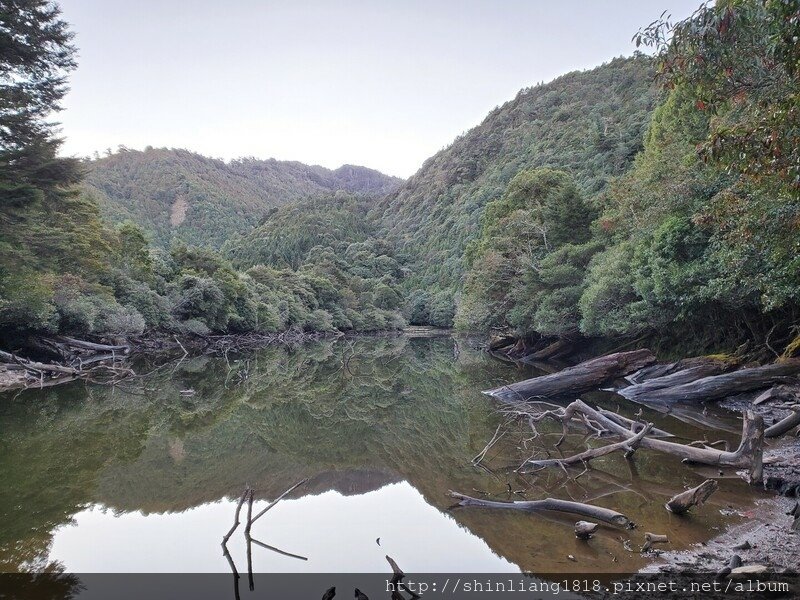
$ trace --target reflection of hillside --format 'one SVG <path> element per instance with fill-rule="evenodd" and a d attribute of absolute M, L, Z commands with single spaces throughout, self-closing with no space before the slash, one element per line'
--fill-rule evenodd
<path fill-rule="evenodd" d="M 272 499 L 303 477 L 311 480 L 295 494 L 317 494 L 333 489 L 345 495 L 365 493 L 404 478 L 434 506 L 444 511 L 450 505 L 446 490 L 501 492 L 509 481 L 514 488 L 531 485 L 528 498 L 554 496 L 582 499 L 598 494 L 598 503 L 616 507 L 655 530 L 668 525 L 661 497 L 648 497 L 646 487 L 620 460 L 608 459 L 608 477 L 590 473 L 581 478 L 581 487 L 564 487 L 558 473 L 544 473 L 524 483 L 513 475 L 493 476 L 470 466 L 470 460 L 492 435 L 499 418 L 479 391 L 505 378 L 517 379 L 525 375 L 511 366 L 491 361 L 462 347 L 455 361 L 451 339 L 377 338 L 312 344 L 295 351 L 269 349 L 237 359 L 198 358 L 157 370 L 149 377 L 126 383 L 121 389 L 76 386 L 24 393 L 1 418 L 5 429 L 0 475 L 9 485 L 0 492 L 0 568 L 14 568 L 46 558 L 51 532 L 87 504 L 100 503 L 117 511 L 174 512 L 241 493 L 245 483 L 255 487 L 259 499 Z M 618 533 L 605 535 L 589 546 L 571 548 L 570 524 L 539 517 L 460 509 L 452 514 L 458 522 L 487 541 L 494 551 L 528 570 L 560 570 L 577 568 L 565 558 L 570 553 L 581 558 L 580 568 L 612 571 L 641 565 L 642 557 L 622 551 Z M 654 455 L 639 453 L 635 461 L 652 481 L 668 483 L 674 465 Z M 713 507 L 704 513 L 707 525 L 690 523 L 677 534 L 678 543 L 695 542 L 723 520 Z M 517 441 L 508 439 L 496 449 L 502 453 L 489 462 L 496 468 L 518 461 Z M 196 395 L 183 397 L 178 391 L 191 387 Z M 620 492 L 620 485 L 637 488 Z"/>
<path fill-rule="evenodd" d="M 177 511 L 225 496 L 237 496 L 247 481 L 265 498 L 273 497 L 301 477 L 311 477 L 304 494 L 332 490 L 356 494 L 397 480 L 412 461 L 422 470 L 435 470 L 443 464 L 461 465 L 469 443 L 470 417 L 467 404 L 488 420 L 490 413 L 476 391 L 487 377 L 476 372 L 474 385 L 469 384 L 470 361 L 479 372 L 494 365 L 465 357 L 456 369 L 450 340 L 367 339 L 351 344 L 324 342 L 293 352 L 270 348 L 246 360 L 232 361 L 230 372 L 224 360 L 203 358 L 184 362 L 173 375 L 167 367 L 144 379 L 126 383 L 121 389 L 76 386 L 24 393 L 12 404 L 12 415 L 4 417 L 6 451 L 0 459 L 0 474 L 8 484 L 0 493 L 0 510 L 6 523 L 0 531 L 0 559 L 17 540 L 27 539 L 13 550 L 10 567 L 41 555 L 48 543 L 50 531 L 88 503 L 102 503 L 116 510 Z M 180 397 L 179 389 L 194 388 L 194 397 Z M 468 389 L 473 401 L 463 399 Z"/>

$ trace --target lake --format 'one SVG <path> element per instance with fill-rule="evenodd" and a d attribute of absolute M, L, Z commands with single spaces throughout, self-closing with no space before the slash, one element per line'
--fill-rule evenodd
<path fill-rule="evenodd" d="M 472 463 L 505 418 L 481 390 L 541 374 L 536 368 L 501 362 L 472 348 L 468 339 L 398 336 L 317 341 L 297 348 L 271 347 L 245 355 L 221 357 L 203 356 L 135 366 L 140 375 L 115 387 L 77 383 L 0 395 L 0 571 L 134 572 L 231 572 L 219 543 L 232 524 L 238 500 L 247 484 L 255 490 L 254 512 L 305 477 L 309 480 L 253 525 L 252 538 L 299 558 L 258 546 L 251 551 L 254 572 L 387 572 L 386 553 L 407 572 L 631 572 L 653 559 L 638 552 L 646 531 L 669 534 L 669 549 L 684 548 L 712 537 L 753 505 L 755 494 L 732 473 L 720 480 L 720 491 L 686 519 L 669 514 L 662 505 L 670 495 L 703 481 L 707 472 L 682 465 L 673 457 L 640 450 L 628 461 L 618 453 L 594 461 L 587 472 L 550 469 L 527 475 L 515 471 L 526 457 L 551 452 L 561 430 L 557 423 L 540 423 L 538 437 L 523 423 L 513 424 L 478 467 Z M 594 503 L 623 512 L 640 526 L 631 531 L 606 527 L 589 543 L 576 540 L 571 530 L 577 517 L 454 507 L 447 490 L 500 500 L 554 497 Z M 703 439 L 706 431 L 687 414 L 669 416 L 646 410 L 643 417 L 688 440 Z M 583 397 L 631 417 L 638 409 L 611 392 Z M 740 424 L 736 416 L 716 407 L 703 418 L 717 420 L 735 445 Z M 227 545 L 240 572 L 246 569 L 246 543 L 240 526 Z M 560 450 L 570 455 L 587 447 L 585 437 L 574 434 Z"/>

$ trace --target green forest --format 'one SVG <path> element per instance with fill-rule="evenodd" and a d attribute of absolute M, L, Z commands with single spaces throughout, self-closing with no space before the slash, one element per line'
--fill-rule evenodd
<path fill-rule="evenodd" d="M 501 330 L 523 338 L 648 340 L 706 351 L 728 351 L 748 342 L 767 346 L 776 353 L 797 351 L 800 289 L 800 6 L 793 0 L 723 0 L 703 6 L 679 23 L 663 18 L 632 33 L 642 52 L 522 90 L 514 99 L 490 112 L 483 122 L 432 157 L 406 182 L 356 165 L 333 170 L 290 162 L 243 159 L 227 163 L 174 148 L 120 149 L 86 160 L 59 157 L 60 140 L 54 118 L 68 89 L 68 75 L 78 67 L 74 36 L 55 5 L 44 0 L 2 3 L 0 14 L 0 336 L 4 348 L 20 348 L 30 335 L 61 334 L 92 338 L 161 334 L 205 336 L 209 334 L 396 330 L 410 323 L 484 332 Z"/>

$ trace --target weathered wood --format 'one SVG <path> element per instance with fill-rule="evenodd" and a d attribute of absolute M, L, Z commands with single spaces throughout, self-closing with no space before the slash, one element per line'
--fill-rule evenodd
<path fill-rule="evenodd" d="M 222 543 L 225 552 L 227 552 L 226 543 L 240 524 L 240 517 L 241 509 L 250 491 L 249 485 L 244 491 L 240 498 L 235 511 L 234 522 L 232 526 L 227 533 L 223 536 Z"/>
<path fill-rule="evenodd" d="M 800 404 L 796 404 L 789 407 L 793 413 L 771 426 L 765 429 L 764 434 L 764 438 L 772 438 L 779 437 L 790 431 L 796 426 L 800 425 Z"/>
<path fill-rule="evenodd" d="M 559 339 L 539 350 L 522 357 L 520 360 L 524 362 L 534 362 L 541 361 L 569 352 L 572 348 L 574 344 L 570 341 L 560 337 Z"/>
<path fill-rule="evenodd" d="M 660 543 L 669 543 L 668 537 L 665 535 L 654 534 L 646 531 L 645 536 L 645 542 L 641 550 L 642 553 L 646 552 L 650 550 L 653 544 Z"/>
<path fill-rule="evenodd" d="M 300 486 L 306 483 L 309 479 L 305 478 L 295 484 L 280 495 L 254 517 L 248 517 L 249 525 L 250 525 L 254 522 L 260 518 L 267 512 L 280 502 L 283 498 L 296 489 Z"/>
<path fill-rule="evenodd" d="M 682 359 L 672 363 L 665 363 L 653 365 L 642 369 L 624 378 L 631 384 L 637 385 L 649 382 L 667 381 L 666 378 L 681 374 L 679 377 L 675 377 L 671 385 L 675 385 L 679 382 L 684 383 L 707 376 L 715 375 L 730 371 L 737 365 L 737 361 L 730 359 L 725 359 L 707 356 Z M 659 384 L 654 387 L 664 387 Z"/>
<path fill-rule="evenodd" d="M 616 422 L 622 426 L 626 426 L 634 433 L 641 430 L 647 424 L 632 420 L 609 410 L 598 407 L 598 411 L 604 416 Z M 653 427 L 648 435 L 651 437 L 671 438 L 676 436 L 666 431 Z"/>
<path fill-rule="evenodd" d="M 126 353 L 130 350 L 130 346 L 126 345 L 113 345 L 101 344 L 73 338 L 69 337 L 61 336 L 58 341 L 74 347 L 101 352 L 121 352 Z"/>
<path fill-rule="evenodd" d="M 731 367 L 730 363 L 716 360 L 710 360 L 681 370 L 658 377 L 651 378 L 639 383 L 622 389 L 617 392 L 627 399 L 637 401 L 641 399 L 648 400 L 654 391 L 688 384 L 707 377 L 719 375 L 729 371 Z"/>
<path fill-rule="evenodd" d="M 515 336 L 509 335 L 500 335 L 502 336 L 493 337 L 487 346 L 490 351 L 496 351 L 509 346 L 515 344 L 517 340 Z"/>
<path fill-rule="evenodd" d="M 602 356 L 549 375 L 545 375 L 483 392 L 498 399 L 521 399 L 562 397 L 598 388 L 604 384 L 631 373 L 655 362 L 655 356 L 647 349 L 628 351 Z"/>
<path fill-rule="evenodd" d="M 647 425 L 632 437 L 619 442 L 595 448 L 591 448 L 581 453 L 568 457 L 560 459 L 552 459 L 530 460 L 526 463 L 532 467 L 567 466 L 578 464 L 585 464 L 593 459 L 601 457 L 622 449 L 627 457 L 638 448 L 642 439 L 649 433 L 652 428 L 652 423 L 648 423 Z"/>
<path fill-rule="evenodd" d="M 712 479 L 708 479 L 699 485 L 674 496 L 665 504 L 666 509 L 675 514 L 684 514 L 690 509 L 695 506 L 702 506 L 708 499 L 719 487 L 718 482 Z"/>
<path fill-rule="evenodd" d="M 563 512 L 574 514 L 594 519 L 613 525 L 624 527 L 634 527 L 629 518 L 618 512 L 605 508 L 582 503 L 550 498 L 542 500 L 506 502 L 477 499 L 451 490 L 448 495 L 459 500 L 459 506 L 474 506 L 487 508 L 510 509 L 531 512 L 542 510 L 546 511 Z"/>
<path fill-rule="evenodd" d="M 793 376 L 800 373 L 800 359 L 791 359 L 782 362 L 730 372 L 719 375 L 704 377 L 687 383 L 656 389 L 645 389 L 647 385 L 655 380 L 620 390 L 620 394 L 629 399 L 647 403 L 694 402 L 704 402 L 718 400 L 740 393 L 755 391 L 782 383 L 793 382 Z"/>
<path fill-rule="evenodd" d="M 771 388 L 761 394 L 753 400 L 753 405 L 759 405 L 766 402 L 775 400 L 794 401 L 800 399 L 800 386 L 796 385 L 779 385 Z"/>
<path fill-rule="evenodd" d="M 763 418 L 755 415 L 750 411 L 746 411 L 744 415 L 741 443 L 737 450 L 732 452 L 710 448 L 699 448 L 660 439 L 645 437 L 638 442 L 641 447 L 671 454 L 689 462 L 719 466 L 725 466 L 749 469 L 749 481 L 754 484 L 760 482 L 763 474 L 763 439 L 764 433 Z M 576 400 L 563 409 L 550 411 L 543 413 L 562 422 L 562 427 L 566 428 L 567 423 L 579 414 L 608 431 L 626 439 L 633 438 L 636 434 L 608 418 L 581 400 Z"/>
<path fill-rule="evenodd" d="M 576 538 L 584 540 L 590 539 L 596 532 L 599 526 L 597 523 L 595 523 L 584 521 L 577 521 L 574 528 Z"/>
<path fill-rule="evenodd" d="M 81 370 L 70 367 L 53 363 L 42 363 L 25 359 L 4 351 L 0 351 L 0 360 L 11 364 L 15 364 L 30 370 L 48 373 L 57 373 L 67 375 L 79 375 Z"/>

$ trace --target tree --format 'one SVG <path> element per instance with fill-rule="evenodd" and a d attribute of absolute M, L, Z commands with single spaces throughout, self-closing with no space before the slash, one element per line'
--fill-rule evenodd
<path fill-rule="evenodd" d="M 75 67 L 75 49 L 71 42 L 73 35 L 66 22 L 60 18 L 60 9 L 49 0 L 0 0 L 0 125 L 0 201 L 5 205 L 43 199 L 46 193 L 55 191 L 77 182 L 80 176 L 77 160 L 55 157 L 62 140 L 54 137 L 54 124 L 48 121 L 50 114 L 60 109 L 59 103 L 67 91 L 66 74 Z"/>
<path fill-rule="evenodd" d="M 718 162 L 728 169 L 763 184 L 765 179 L 793 188 L 795 194 L 800 192 L 800 45 L 800 4 L 795 0 L 720 0 L 714 3 L 705 3 L 690 17 L 677 23 L 662 17 L 635 35 L 636 43 L 655 47 L 659 58 L 658 75 L 668 88 L 683 87 L 692 92 L 697 109 L 708 112 L 712 118 L 709 134 L 701 147 L 703 158 Z"/>

